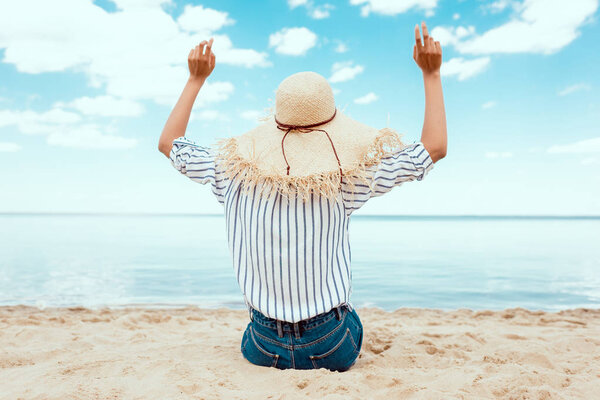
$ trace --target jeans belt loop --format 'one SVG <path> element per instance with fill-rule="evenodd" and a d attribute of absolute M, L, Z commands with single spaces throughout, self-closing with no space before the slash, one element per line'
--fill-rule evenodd
<path fill-rule="evenodd" d="M 341 307 L 335 307 L 336 314 L 337 314 L 336 316 L 338 320 L 341 320 L 342 314 L 340 308 Z"/>
<path fill-rule="evenodd" d="M 282 322 L 280 320 L 276 320 L 277 331 L 278 333 L 278 337 L 283 338 L 284 335 L 283 334 Z"/>
<path fill-rule="evenodd" d="M 293 323 L 293 324 L 295 336 L 296 339 L 300 339 L 301 338 L 299 322 L 297 322 Z"/>

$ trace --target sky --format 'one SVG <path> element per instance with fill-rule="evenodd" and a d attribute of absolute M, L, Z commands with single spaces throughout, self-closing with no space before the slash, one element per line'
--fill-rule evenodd
<path fill-rule="evenodd" d="M 419 141 L 423 122 L 424 98 L 422 76 L 412 57 L 415 24 L 425 20 L 434 39 L 441 41 L 443 52 L 442 79 L 448 124 L 448 152 L 421 182 L 409 182 L 383 196 L 372 199 L 354 214 L 547 215 L 600 215 L 600 101 L 598 0 L 494 0 L 350 0 L 325 2 L 316 0 L 222 1 L 187 2 L 171 0 L 24 0 L 0 3 L 0 212 L 216 213 L 224 211 L 208 187 L 183 177 L 157 149 L 161 131 L 188 78 L 187 59 L 190 48 L 213 36 L 216 67 L 197 97 L 186 136 L 200 144 L 210 145 L 220 138 L 244 134 L 274 107 L 275 89 L 284 78 L 299 71 L 314 71 L 327 78 L 334 91 L 337 106 L 354 119 L 378 128 L 389 126 L 400 132 L 405 143 Z"/>

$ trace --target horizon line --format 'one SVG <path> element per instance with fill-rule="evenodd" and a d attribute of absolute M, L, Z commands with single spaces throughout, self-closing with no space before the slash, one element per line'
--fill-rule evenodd
<path fill-rule="evenodd" d="M 361 218 L 431 218 L 479 218 L 534 219 L 600 219 L 600 215 L 570 214 L 352 214 L 352 217 Z M 223 217 L 224 213 L 185 213 L 137 212 L 57 212 L 1 211 L 0 216 L 84 216 L 99 217 L 103 216 L 110 217 L 207 217 Z"/>

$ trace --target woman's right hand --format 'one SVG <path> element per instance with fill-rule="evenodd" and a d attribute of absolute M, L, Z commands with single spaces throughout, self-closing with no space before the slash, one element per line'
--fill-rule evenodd
<path fill-rule="evenodd" d="M 422 22 L 423 37 L 423 41 L 422 43 L 418 24 L 415 27 L 415 35 L 416 43 L 413 49 L 413 58 L 425 75 L 433 73 L 439 73 L 442 62 L 442 51 L 440 43 L 436 41 L 429 35 L 425 22 Z"/>
<path fill-rule="evenodd" d="M 203 81 L 211 74 L 215 66 L 215 56 L 211 49 L 213 42 L 213 38 L 211 38 L 209 42 L 203 41 L 190 51 L 188 58 L 188 65 L 190 73 L 190 79 L 197 79 Z"/>

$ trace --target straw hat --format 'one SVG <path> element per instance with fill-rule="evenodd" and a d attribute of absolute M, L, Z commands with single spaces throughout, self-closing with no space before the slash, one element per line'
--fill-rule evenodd
<path fill-rule="evenodd" d="M 388 128 L 376 129 L 354 120 L 336 108 L 332 89 L 324 77 L 312 71 L 306 71 L 293 74 L 282 81 L 276 91 L 275 114 L 267 116 L 261 124 L 242 135 L 219 140 L 217 144 L 217 157 L 225 163 L 225 173 L 231 179 L 241 179 L 246 190 L 255 187 L 260 194 L 278 192 L 286 196 L 295 193 L 305 201 L 312 192 L 331 199 L 338 195 L 342 178 L 351 185 L 355 180 L 347 178 L 353 177 L 367 184 L 366 168 L 377 163 L 385 155 L 404 146 L 396 132 Z"/>

